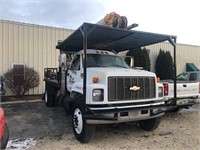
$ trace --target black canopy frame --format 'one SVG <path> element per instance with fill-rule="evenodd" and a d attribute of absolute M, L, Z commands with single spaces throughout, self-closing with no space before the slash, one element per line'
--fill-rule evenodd
<path fill-rule="evenodd" d="M 133 49 L 162 42 L 166 42 L 167 41 L 173 46 L 174 52 L 174 96 L 175 102 L 174 100 L 174 105 L 176 105 L 176 100 L 177 96 L 176 89 L 176 77 L 177 73 L 176 68 L 176 36 L 160 34 L 147 32 L 116 28 L 94 24 L 88 23 L 84 23 L 69 36 L 64 40 L 57 45 L 56 48 L 61 50 L 59 51 L 63 52 L 61 51 L 68 52 L 77 52 L 81 50 L 84 50 L 83 57 L 84 71 L 83 76 L 84 74 L 83 87 L 83 93 L 86 100 L 86 86 L 87 70 L 86 66 L 87 52 L 86 54 L 87 49 L 96 49 L 101 50 L 114 51 L 119 52 Z"/>

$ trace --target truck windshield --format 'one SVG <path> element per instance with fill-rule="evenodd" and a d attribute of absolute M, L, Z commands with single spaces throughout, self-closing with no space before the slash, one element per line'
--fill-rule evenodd
<path fill-rule="evenodd" d="M 118 67 L 129 68 L 129 67 L 125 61 L 124 60 L 124 59 L 118 56 L 112 55 L 95 54 L 88 54 L 87 57 L 87 67 Z"/>

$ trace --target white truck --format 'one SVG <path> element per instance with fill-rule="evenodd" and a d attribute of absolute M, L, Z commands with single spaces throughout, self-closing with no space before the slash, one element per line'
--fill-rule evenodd
<path fill-rule="evenodd" d="M 128 66 L 124 60 L 115 53 L 160 42 L 168 41 L 175 46 L 176 37 L 174 36 L 129 30 L 127 29 L 119 29 L 95 24 L 85 23 L 68 37 L 57 45 L 56 48 L 60 50 L 59 69 L 53 68 L 45 68 L 45 86 L 44 101 L 47 107 L 59 106 L 57 105 L 64 107 L 66 111 L 72 115 L 72 125 L 75 136 L 77 140 L 83 143 L 90 141 L 94 135 L 95 131 L 95 125 L 100 124 L 119 123 L 124 122 L 137 121 L 139 128 L 150 131 L 155 129 L 159 126 L 161 116 L 163 116 L 167 108 L 166 100 L 164 98 L 163 89 L 163 85 L 157 82 L 156 74 L 147 71 L 134 69 Z M 68 65 L 69 59 L 72 53 L 73 53 L 73 57 L 70 63 Z"/>
<path fill-rule="evenodd" d="M 169 102 L 167 103 L 174 103 L 172 102 L 176 101 L 176 106 L 172 107 L 173 108 L 169 111 L 176 112 L 182 109 L 183 108 L 188 108 L 193 105 L 198 104 L 200 103 L 200 83 L 198 82 L 185 81 L 181 81 L 177 80 L 177 97 L 178 98 L 174 99 L 174 81 L 172 80 L 164 80 L 160 82 L 163 84 L 164 88 L 164 99 Z"/>
<path fill-rule="evenodd" d="M 172 80 L 162 80 L 161 83 L 163 84 L 164 88 L 164 99 L 170 103 L 176 101 L 176 106 L 171 109 L 172 112 L 176 112 L 182 109 L 183 108 L 188 108 L 193 105 L 198 104 L 200 103 L 200 71 L 195 71 L 193 72 L 185 72 L 177 76 L 177 91 L 176 89 L 177 94 L 177 98 L 175 100 L 174 97 L 174 81 Z"/>

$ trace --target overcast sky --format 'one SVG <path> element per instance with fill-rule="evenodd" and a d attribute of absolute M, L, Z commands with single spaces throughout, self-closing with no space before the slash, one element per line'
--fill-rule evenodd
<path fill-rule="evenodd" d="M 78 28 L 83 22 L 95 23 L 102 19 L 105 15 L 113 11 L 117 13 L 122 16 L 126 16 L 128 19 L 128 24 L 137 23 L 140 25 L 134 30 L 138 30 L 173 35 L 177 35 L 177 43 L 200 45 L 200 7 L 199 0 L 0 0 L 0 19 L 29 23 L 50 26 L 74 29 Z"/>

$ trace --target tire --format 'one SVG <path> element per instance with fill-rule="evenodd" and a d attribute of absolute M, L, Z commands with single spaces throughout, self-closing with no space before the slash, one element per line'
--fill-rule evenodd
<path fill-rule="evenodd" d="M 63 107 L 65 112 L 67 116 L 72 114 L 74 104 L 72 101 L 71 103 L 68 96 L 66 96 L 63 101 Z"/>
<path fill-rule="evenodd" d="M 81 101 L 77 101 L 74 106 L 73 108 L 72 115 L 72 125 L 74 134 L 77 140 L 81 142 L 82 143 L 87 143 L 94 137 L 95 131 L 95 127 L 96 129 L 95 125 L 88 124 L 86 123 L 86 119 L 84 117 L 84 106 L 82 102 Z"/>
<path fill-rule="evenodd" d="M 152 131 L 156 129 L 156 127 L 157 129 L 161 121 L 161 120 L 160 116 L 159 118 L 154 118 L 146 120 L 143 120 L 139 121 L 139 127 L 144 130 L 148 131 Z"/>
<path fill-rule="evenodd" d="M 168 111 L 171 112 L 176 113 L 182 110 L 182 108 L 180 107 L 176 107 Z"/>
<path fill-rule="evenodd" d="M 5 126 L 4 133 L 0 142 L 0 147 L 1 149 L 5 149 L 7 145 L 9 137 L 9 132 L 7 124 L 5 124 Z"/>
<path fill-rule="evenodd" d="M 46 85 L 46 90 L 44 94 L 44 101 L 46 106 L 49 107 L 54 107 L 55 105 L 55 92 L 54 94 L 55 90 L 50 86 Z"/>

